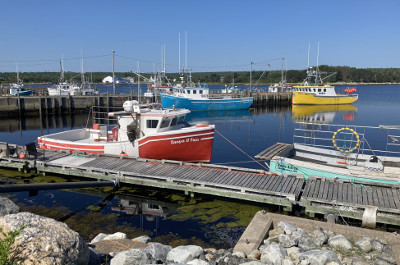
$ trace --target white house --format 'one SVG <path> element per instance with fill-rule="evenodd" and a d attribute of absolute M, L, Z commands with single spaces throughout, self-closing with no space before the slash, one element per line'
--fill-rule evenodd
<path fill-rule="evenodd" d="M 115 83 L 118 84 L 122 84 L 131 83 L 131 82 L 130 78 L 125 79 L 120 77 L 115 76 Z M 112 76 L 109 76 L 105 77 L 102 81 L 102 83 L 111 83 L 112 85 L 113 81 L 113 80 Z"/>

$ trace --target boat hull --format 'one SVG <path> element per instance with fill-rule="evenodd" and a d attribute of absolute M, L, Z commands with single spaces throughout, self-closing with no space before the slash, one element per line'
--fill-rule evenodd
<path fill-rule="evenodd" d="M 214 136 L 214 126 L 207 126 L 198 128 L 205 128 L 203 129 L 190 132 L 177 134 L 157 135 L 145 137 L 138 141 L 139 147 L 139 156 L 144 158 L 157 159 L 163 159 L 183 161 L 210 162 Z"/>
<path fill-rule="evenodd" d="M 42 149 L 63 150 L 73 152 L 81 152 L 97 154 L 106 154 L 119 155 L 122 153 L 129 156 L 162 160 L 160 159 L 183 161 L 210 162 L 214 136 L 214 126 L 206 125 L 199 125 L 180 131 L 171 131 L 143 137 L 133 143 L 129 141 L 121 141 L 107 142 L 107 140 L 95 141 L 89 142 L 88 137 L 89 131 L 85 129 L 81 129 L 69 131 L 42 136 L 38 138 L 38 146 Z"/>
<path fill-rule="evenodd" d="M 388 184 L 393 185 L 400 185 L 399 181 L 394 180 L 390 180 L 389 177 L 383 177 L 377 178 L 376 176 L 368 177 L 366 172 L 364 175 L 355 175 L 352 171 L 345 169 L 339 170 L 333 167 L 314 164 L 315 167 L 303 165 L 298 164 L 294 159 L 282 158 L 277 159 L 270 160 L 270 171 L 273 173 L 280 174 L 284 173 L 291 174 L 297 174 L 304 175 L 304 178 L 307 179 L 311 176 L 316 176 L 326 178 L 332 181 L 338 178 L 347 180 L 352 181 L 358 181 L 367 182 Z"/>
<path fill-rule="evenodd" d="M 194 99 L 179 97 L 167 94 L 162 93 L 160 94 L 161 100 L 161 104 L 163 108 L 183 108 L 195 111 L 202 111 L 225 110 L 239 110 L 248 109 L 253 103 L 253 98 L 246 98 L 214 99 Z"/>
<path fill-rule="evenodd" d="M 357 100 L 358 99 L 358 95 L 348 95 L 326 96 L 317 96 L 311 93 L 299 92 L 293 92 L 292 102 L 295 106 L 296 104 L 309 105 L 332 105 L 347 104 L 351 104 Z"/>

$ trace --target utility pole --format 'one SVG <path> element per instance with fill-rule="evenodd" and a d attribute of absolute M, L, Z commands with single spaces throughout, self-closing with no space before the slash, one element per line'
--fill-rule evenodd
<path fill-rule="evenodd" d="M 114 66 L 114 58 L 115 50 L 113 50 L 112 53 L 112 69 L 113 73 L 112 77 L 113 87 L 113 95 L 116 95 L 115 83 L 115 79 Z"/>

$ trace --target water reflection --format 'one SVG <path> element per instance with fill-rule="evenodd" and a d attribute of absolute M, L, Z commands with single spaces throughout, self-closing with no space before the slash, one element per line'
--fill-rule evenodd
<path fill-rule="evenodd" d="M 292 118 L 294 122 L 305 122 L 323 124 L 332 124 L 336 115 L 342 115 L 342 120 L 346 120 L 353 121 L 354 117 L 357 112 L 357 108 L 350 104 L 345 105 L 292 105 Z"/>

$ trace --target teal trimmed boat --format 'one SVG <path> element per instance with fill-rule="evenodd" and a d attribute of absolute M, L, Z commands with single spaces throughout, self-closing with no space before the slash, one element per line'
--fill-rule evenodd
<path fill-rule="evenodd" d="M 356 183 L 376 183 L 394 185 L 400 185 L 400 126 L 395 125 L 374 127 L 370 126 L 351 126 L 326 124 L 304 123 L 297 123 L 294 135 L 294 143 L 278 150 L 270 160 L 269 164 L 271 172 L 279 174 L 301 174 L 307 179 L 312 176 L 328 178 L 333 181 L 339 180 L 348 181 Z"/>

